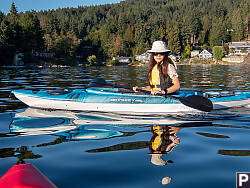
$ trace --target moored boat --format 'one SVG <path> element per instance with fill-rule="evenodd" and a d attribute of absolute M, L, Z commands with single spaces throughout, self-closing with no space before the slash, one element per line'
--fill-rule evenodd
<path fill-rule="evenodd" d="M 120 91 L 118 88 L 89 88 L 85 89 L 78 89 L 70 91 L 50 91 L 42 90 L 38 91 L 26 90 L 15 90 L 11 92 L 24 103 L 31 107 L 46 109 L 78 110 L 81 111 L 92 111 L 115 112 L 132 112 L 155 113 L 162 113 L 187 112 L 200 111 L 193 108 L 180 101 L 179 98 L 184 99 L 193 96 L 207 96 L 212 101 L 214 110 L 235 107 L 245 106 L 250 104 L 250 92 L 209 92 L 205 93 L 197 91 L 177 91 L 174 95 L 166 96 L 155 96 L 142 93 L 129 93 Z M 193 103 L 199 103 L 199 101 L 193 101 Z"/>

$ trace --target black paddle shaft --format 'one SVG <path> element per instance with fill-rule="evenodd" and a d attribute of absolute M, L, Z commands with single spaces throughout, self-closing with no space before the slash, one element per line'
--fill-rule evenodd
<path fill-rule="evenodd" d="M 172 95 L 166 94 L 168 95 L 163 95 L 167 98 L 172 98 L 178 100 L 183 104 L 189 107 L 202 111 L 209 112 L 213 110 L 213 103 L 208 98 L 201 96 L 197 95 L 193 95 L 183 98 L 185 97 L 177 97 Z M 88 86 L 91 87 L 97 87 L 110 86 L 118 88 L 122 88 L 132 90 L 134 89 L 130 87 L 116 85 L 106 82 L 104 79 L 100 78 L 95 78 L 90 82 Z M 150 92 L 145 90 L 140 89 L 136 89 L 139 91 L 148 94 L 150 94 Z"/>

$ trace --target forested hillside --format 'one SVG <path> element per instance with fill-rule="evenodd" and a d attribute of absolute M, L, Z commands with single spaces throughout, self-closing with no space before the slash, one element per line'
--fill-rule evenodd
<path fill-rule="evenodd" d="M 89 55 L 94 55 L 99 59 L 110 59 L 114 56 L 133 56 L 137 54 L 144 53 L 151 45 L 153 41 L 158 39 L 165 40 L 173 53 L 184 57 L 189 55 L 186 49 L 195 48 L 210 48 L 231 41 L 238 41 L 246 39 L 249 30 L 250 8 L 249 0 L 127 0 L 117 4 L 111 4 L 87 7 L 67 8 L 48 11 L 17 13 L 13 2 L 9 15 L 0 14 L 0 45 L 1 51 L 0 55 L 2 60 L 5 52 L 10 53 L 14 51 L 28 52 L 34 49 L 54 52 L 58 58 L 81 56 L 85 60 Z"/>

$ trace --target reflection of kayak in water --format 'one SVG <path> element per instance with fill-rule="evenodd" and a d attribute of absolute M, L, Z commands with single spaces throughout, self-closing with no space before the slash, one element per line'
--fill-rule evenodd
<path fill-rule="evenodd" d="M 163 114 L 146 114 L 148 115 L 142 114 L 134 114 L 136 115 L 122 113 L 106 112 L 76 112 L 72 111 L 54 110 L 50 111 L 46 110 L 31 108 L 27 108 L 24 112 L 16 113 L 14 117 L 18 119 L 27 118 L 32 118 L 36 119 L 41 118 L 41 119 L 50 118 L 57 118 L 58 120 L 61 118 L 70 120 L 70 125 L 88 125 L 92 124 L 99 125 L 122 126 L 145 126 L 154 124 L 165 125 L 170 125 L 184 123 L 201 122 L 205 121 L 193 120 L 187 120 L 177 119 L 171 116 L 167 116 Z"/>
<path fill-rule="evenodd" d="M 106 129 L 85 129 L 85 127 L 84 126 L 80 126 L 80 127 L 74 130 L 63 133 L 60 133 L 56 135 L 65 136 L 67 140 L 77 140 L 94 139 L 104 139 L 111 138 L 124 135 L 123 134 L 123 133 L 119 131 L 115 131 Z"/>
<path fill-rule="evenodd" d="M 35 135 L 50 134 L 54 134 L 71 130 L 77 128 L 77 126 L 73 124 L 72 125 L 71 119 L 70 119 L 66 117 L 32 117 L 26 116 L 20 117 L 20 115 L 16 114 L 11 123 L 10 127 L 10 131 L 16 133 L 20 135 Z"/>
<path fill-rule="evenodd" d="M 39 171 L 36 167 L 29 163 L 25 163 L 27 164 L 18 164 L 11 167 L 4 175 L 0 180 L 0 187 L 3 188 L 56 188 L 56 186 L 43 174 Z"/>
<path fill-rule="evenodd" d="M 54 92 L 42 90 L 37 92 L 30 90 L 15 90 L 11 92 L 24 103 L 31 107 L 47 109 L 77 110 L 84 111 L 95 111 L 118 112 L 136 112 L 157 113 L 162 112 L 166 113 L 179 112 L 185 112 L 198 111 L 193 108 L 187 107 L 190 105 L 185 105 L 179 100 L 170 97 L 147 95 L 148 94 L 123 93 L 119 92 L 119 89 L 115 88 L 90 88 L 86 89 L 79 89 L 71 91 L 59 92 Z M 174 97 L 186 99 L 190 96 L 201 96 L 206 95 L 213 103 L 213 107 L 215 110 L 248 105 L 250 102 L 250 92 L 220 92 L 222 93 L 214 92 L 203 93 L 198 91 L 178 91 Z M 199 100 L 195 100 L 191 103 L 199 103 Z M 202 105 L 201 103 L 196 105 Z"/>
<path fill-rule="evenodd" d="M 12 121 L 10 127 L 10 131 L 13 133 L 18 133 L 18 135 L 35 135 L 52 134 L 58 136 L 65 136 L 67 140 L 95 139 L 102 139 L 109 138 L 122 135 L 122 133 L 118 131 L 114 131 L 106 129 L 86 129 L 86 123 L 90 121 L 90 119 L 94 119 L 95 116 L 91 116 L 87 114 L 79 114 L 67 111 L 51 111 L 53 112 L 37 109 L 28 108 L 23 112 L 15 114 L 15 116 Z M 96 117 L 96 121 L 106 122 L 107 118 L 101 117 Z M 81 123 L 85 123 L 81 125 L 75 123 L 75 119 L 86 118 L 82 119 Z"/>
<path fill-rule="evenodd" d="M 73 140 L 96 139 L 103 139 L 115 137 L 124 135 L 122 132 L 108 129 L 101 128 L 100 126 L 117 127 L 115 128 L 128 127 L 142 127 L 154 125 L 167 125 L 180 126 L 184 123 L 188 124 L 199 123 L 206 123 L 209 121 L 186 121 L 164 116 L 158 115 L 151 116 L 139 115 L 130 115 L 114 113 L 98 112 L 75 112 L 69 111 L 55 110 L 51 111 L 31 108 L 27 108 L 25 111 L 15 114 L 11 123 L 10 128 L 11 133 L 17 133 L 17 135 L 41 135 L 48 134 L 58 136 L 64 136 L 66 140 Z"/>

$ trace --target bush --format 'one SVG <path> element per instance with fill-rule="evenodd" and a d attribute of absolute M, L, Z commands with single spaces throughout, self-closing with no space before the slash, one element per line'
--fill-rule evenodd
<path fill-rule="evenodd" d="M 221 46 L 214 46 L 212 49 L 213 56 L 215 60 L 220 61 L 222 60 L 223 54 L 223 47 Z"/>
<path fill-rule="evenodd" d="M 87 65 L 92 66 L 98 65 L 98 63 L 97 59 L 95 55 L 90 55 L 92 56 L 88 56 L 87 61 L 90 63 Z"/>
<path fill-rule="evenodd" d="M 107 64 L 105 65 L 110 66 L 114 66 L 119 64 L 119 60 L 111 60 L 107 61 Z"/>

